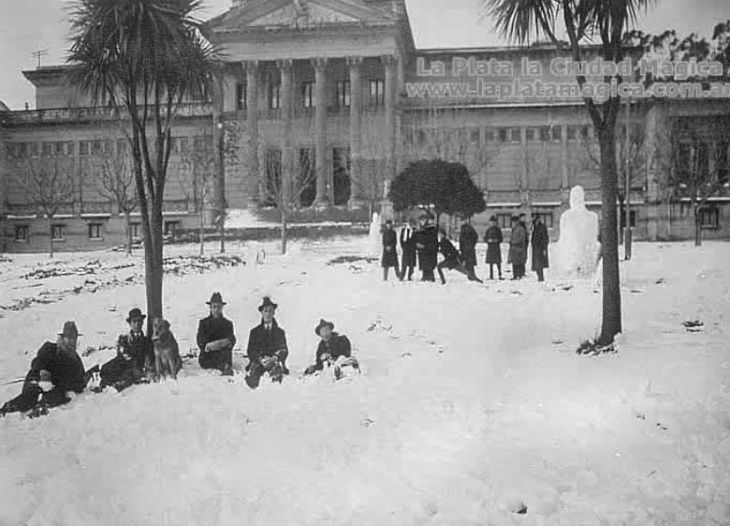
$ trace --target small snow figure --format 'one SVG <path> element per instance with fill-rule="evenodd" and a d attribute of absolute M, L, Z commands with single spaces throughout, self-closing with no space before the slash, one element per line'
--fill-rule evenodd
<path fill-rule="evenodd" d="M 495 216 L 491 216 L 489 220 L 489 226 L 485 232 L 484 241 L 487 245 L 486 260 L 486 264 L 489 265 L 489 279 L 493 281 L 494 277 L 493 271 L 495 264 L 498 272 L 498 278 L 502 281 L 502 274 L 501 267 L 502 259 L 500 246 L 503 241 L 503 234 L 497 223 L 497 219 Z"/>
<path fill-rule="evenodd" d="M 369 230 L 369 252 L 371 252 L 371 255 L 376 257 L 380 254 L 381 242 L 380 230 L 381 230 L 380 216 L 376 213 L 373 213 L 371 222 Z"/>
<path fill-rule="evenodd" d="M 272 381 L 281 382 L 284 375 L 288 375 L 289 371 L 286 366 L 286 360 L 288 356 L 288 349 L 285 331 L 279 327 L 274 317 L 275 311 L 279 306 L 268 297 L 264 297 L 262 303 L 258 309 L 262 317 L 261 324 L 250 330 L 247 352 L 249 363 L 246 367 L 247 375 L 245 380 L 248 386 L 254 389 L 259 385 L 262 376 L 268 373 Z"/>
<path fill-rule="evenodd" d="M 443 271 L 443 268 L 454 270 L 466 275 L 470 281 L 475 281 L 483 283 L 474 273 L 474 271 L 467 268 L 460 254 L 446 236 L 444 229 L 439 229 L 438 233 L 439 249 L 446 259 L 437 265 L 437 268 L 442 284 L 446 283 Z"/>
<path fill-rule="evenodd" d="M 396 233 L 393 229 L 393 221 L 389 218 L 385 223 L 382 233 L 382 247 L 383 249 L 381 261 L 381 265 L 383 269 L 383 279 L 387 281 L 390 268 L 395 268 L 396 277 L 399 275 L 398 270 L 397 239 Z"/>
<path fill-rule="evenodd" d="M 79 334 L 74 321 L 68 321 L 64 325 L 56 343 L 45 342 L 31 363 L 31 368 L 25 379 L 21 394 L 3 405 L 0 409 L 0 416 L 14 412 L 22 412 L 33 410 L 40 414 L 45 414 L 48 407 L 55 407 L 69 402 L 72 398 L 66 394 L 70 392 L 81 393 L 86 385 L 85 371 L 82 360 L 76 352 Z"/>
<path fill-rule="evenodd" d="M 200 350 L 199 361 L 200 367 L 204 369 L 219 369 L 223 375 L 232 376 L 232 350 L 236 341 L 233 323 L 223 316 L 223 308 L 226 304 L 219 292 L 214 292 L 207 303 L 210 309 L 210 315 L 199 322 L 197 337 L 197 343 Z"/>
<path fill-rule="evenodd" d="M 555 248 L 555 263 L 554 268 L 563 276 L 567 277 L 590 278 L 595 274 L 600 257 L 601 247 L 599 241 L 599 226 L 597 214 L 587 210 L 585 203 L 585 193 L 581 186 L 576 186 L 571 189 L 570 196 L 570 209 L 562 214 L 560 220 L 560 238 Z"/>
<path fill-rule="evenodd" d="M 315 328 L 315 332 L 321 339 L 316 352 L 315 364 L 308 367 L 303 374 L 310 375 L 322 370 L 327 366 L 332 366 L 335 379 L 338 380 L 343 377 L 343 368 L 351 367 L 359 372 L 359 365 L 357 359 L 351 356 L 351 343 L 347 337 L 334 332 L 334 323 L 321 319 L 319 323 Z"/>

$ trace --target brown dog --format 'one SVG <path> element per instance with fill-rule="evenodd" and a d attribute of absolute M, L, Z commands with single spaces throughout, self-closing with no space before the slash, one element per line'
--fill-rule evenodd
<path fill-rule="evenodd" d="M 182 367 L 182 360 L 179 353 L 179 348 L 175 338 L 170 331 L 170 325 L 168 321 L 158 317 L 153 319 L 153 332 L 152 336 L 155 359 L 155 368 L 156 378 L 159 382 L 161 375 L 167 377 L 168 373 L 173 379 L 177 380 L 177 374 Z"/>

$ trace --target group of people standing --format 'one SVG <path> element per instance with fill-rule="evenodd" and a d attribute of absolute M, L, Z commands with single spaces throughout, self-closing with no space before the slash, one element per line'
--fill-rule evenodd
<path fill-rule="evenodd" d="M 65 323 L 55 342 L 45 342 L 31 363 L 30 369 L 24 378 L 21 394 L 0 407 L 0 417 L 9 413 L 30 411 L 30 417 L 47 413 L 49 408 L 64 404 L 72 400 L 72 393 L 81 393 L 87 386 L 99 393 L 108 386 L 120 391 L 136 383 L 147 383 L 154 374 L 155 344 L 150 336 L 144 334 L 143 324 L 146 317 L 139 308 L 133 308 L 126 319 L 129 329 L 117 339 L 117 356 L 100 366 L 94 366 L 87 372 L 77 351 L 79 334 L 75 322 L 71 321 Z M 281 383 L 284 376 L 291 374 L 286 363 L 289 353 L 285 331 L 278 325 L 275 315 L 278 305 L 265 296 L 258 310 L 261 316 L 261 323 L 250 330 L 246 351 L 245 382 L 252 389 L 256 389 L 265 375 L 272 381 Z M 199 321 L 196 340 L 199 351 L 198 362 L 201 368 L 219 370 L 223 376 L 233 376 L 232 354 L 236 339 L 233 322 L 223 315 L 224 302 L 221 293 L 215 292 L 207 303 L 210 315 Z M 313 331 L 320 339 L 315 355 L 314 363 L 303 371 L 305 377 L 331 367 L 335 379 L 341 378 L 349 368 L 359 373 L 359 362 L 352 355 L 351 343 L 347 336 L 334 332 L 334 322 L 321 319 Z M 91 388 L 90 380 L 98 374 L 100 382 Z"/>
<path fill-rule="evenodd" d="M 417 261 L 422 274 L 421 281 L 435 281 L 434 271 L 438 271 L 441 283 L 446 284 L 443 269 L 455 270 L 466 275 L 470 281 L 483 282 L 476 276 L 475 269 L 477 265 L 476 248 L 479 238 L 475 228 L 466 220 L 461 225 L 457 250 L 446 234 L 445 230 L 429 223 L 433 216 L 422 214 L 419 218 L 419 226 L 412 218 L 396 233 L 391 219 L 386 220 L 382 233 L 382 257 L 383 279 L 387 281 L 390 268 L 394 268 L 397 279 L 411 281 Z M 525 277 L 529 245 L 532 245 L 532 270 L 537 273 L 538 281 L 544 281 L 544 269 L 549 267 L 548 249 L 549 234 L 539 215 L 533 214 L 532 231 L 528 232 L 525 214 L 511 216 L 512 223 L 507 263 L 512 265 L 512 279 L 517 280 Z M 504 241 L 504 235 L 497 223 L 496 217 L 492 216 L 483 239 L 487 245 L 486 262 L 489 268 L 489 279 L 493 281 L 495 266 L 499 280 L 503 279 L 501 245 Z M 397 246 L 401 246 L 401 260 L 399 265 Z M 438 264 L 438 252 L 445 258 Z"/>

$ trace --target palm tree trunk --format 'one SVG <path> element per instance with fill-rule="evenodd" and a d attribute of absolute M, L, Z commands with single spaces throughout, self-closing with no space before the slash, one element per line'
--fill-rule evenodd
<path fill-rule="evenodd" d="M 597 343 L 607 345 L 612 343 L 615 335 L 622 332 L 620 280 L 619 271 L 617 218 L 616 203 L 618 192 L 618 176 L 616 168 L 614 135 L 612 128 L 608 131 L 604 131 L 600 133 L 602 210 L 601 236 L 603 260 L 603 295 L 602 330 Z"/>

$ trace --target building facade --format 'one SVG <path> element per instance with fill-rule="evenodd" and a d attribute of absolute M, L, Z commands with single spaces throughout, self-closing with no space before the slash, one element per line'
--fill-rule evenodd
<path fill-rule="evenodd" d="M 201 211 L 209 223 L 218 213 L 212 190 L 201 200 L 190 174 L 195 169 L 209 169 L 195 152 L 215 150 L 216 127 L 224 130 L 225 153 L 224 174 L 205 184 L 221 184 L 228 209 L 259 209 L 276 206 L 282 197 L 324 219 L 381 203 L 389 181 L 412 159 L 437 158 L 464 163 L 485 195 L 488 210 L 473 220 L 480 226 L 493 214 L 507 228 L 510 215 L 518 210 L 539 213 L 556 234 L 560 213 L 566 209 L 570 187 L 579 184 L 586 189 L 589 208 L 600 208 L 600 177 L 592 126 L 564 57 L 554 47 L 541 45 L 522 48 L 416 49 L 403 0 L 237 0 L 227 12 L 205 24 L 206 36 L 224 52 L 227 61 L 219 98 L 214 101 L 190 101 L 180 108 L 173 133 L 174 143 L 165 196 L 165 232 L 173 235 L 180 228 L 195 228 Z M 57 250 L 79 250 L 124 243 L 125 212 L 103 183 L 106 173 L 127 169 L 117 161 L 127 154 L 124 124 L 109 107 L 92 105 L 68 82 L 71 65 L 22 72 L 36 88 L 36 110 L 10 111 L 0 107 L 0 247 L 5 251 L 44 251 L 51 241 Z M 627 195 L 636 237 L 644 239 L 681 239 L 693 236 L 694 222 L 690 198 L 668 192 L 667 175 L 677 137 L 659 133 L 681 122 L 704 153 L 692 156 L 699 170 L 719 170 L 727 178 L 730 99 L 688 99 L 678 100 L 639 99 L 626 103 L 617 130 L 622 199 Z M 730 236 L 730 196 L 726 179 L 700 213 L 705 238 Z M 59 174 L 70 175 L 73 187 L 57 194 L 51 213 L 31 181 L 52 179 Z M 539 83 L 559 86 L 555 93 L 535 89 Z M 132 234 L 142 235 L 131 210 Z"/>

